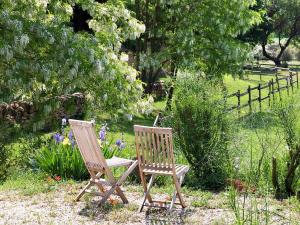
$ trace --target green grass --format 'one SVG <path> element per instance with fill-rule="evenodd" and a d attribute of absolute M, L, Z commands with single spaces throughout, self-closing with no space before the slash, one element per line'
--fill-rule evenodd
<path fill-rule="evenodd" d="M 1 186 L 0 184 L 0 191 L 6 191 L 11 190 L 20 191 L 22 194 L 27 195 L 32 195 L 50 190 L 50 186 L 52 186 L 47 183 L 46 178 L 47 180 L 47 175 L 42 173 L 32 172 L 22 172 L 11 175 Z"/>
<path fill-rule="evenodd" d="M 229 95 L 236 92 L 240 89 L 240 93 L 247 92 L 248 87 L 255 87 L 260 84 L 263 86 L 267 84 L 275 76 L 263 76 L 261 81 L 259 75 L 251 75 L 246 76 L 242 79 L 238 78 L 233 78 L 232 76 L 228 75 L 224 77 L 224 83 L 227 89 Z M 293 94 L 292 90 L 293 89 L 289 88 L 289 95 L 286 89 L 282 89 L 279 96 L 279 93 L 275 93 L 274 100 L 279 99 L 280 94 L 283 99 Z M 236 97 L 231 97 L 227 99 L 228 107 L 237 106 L 238 102 L 238 98 Z M 269 108 L 269 101 L 270 100 L 266 99 L 262 101 L 262 110 L 266 112 Z M 249 99 L 249 94 L 240 97 L 241 105 L 247 104 Z M 251 91 L 251 99 L 259 98 L 259 92 L 256 88 L 256 90 Z M 266 88 L 261 91 L 261 98 L 267 97 L 269 92 L 269 88 Z M 259 111 L 259 103 L 260 102 L 256 101 L 252 103 L 252 110 Z M 249 110 L 248 106 L 241 109 L 242 114 L 248 114 Z M 285 86 L 287 81 L 282 80 L 278 82 L 280 86 Z M 297 88 L 294 86 L 294 93 L 297 92 Z M 271 95 L 271 105 L 273 101 L 273 97 Z M 277 89 L 277 85 L 275 84 L 274 88 Z"/>

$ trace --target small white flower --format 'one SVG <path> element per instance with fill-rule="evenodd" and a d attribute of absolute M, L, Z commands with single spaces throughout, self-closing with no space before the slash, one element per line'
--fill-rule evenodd
<path fill-rule="evenodd" d="M 116 60 L 117 60 L 117 55 L 113 53 L 109 56 L 111 56 L 111 59 Z"/>
<path fill-rule="evenodd" d="M 22 47 L 26 47 L 29 42 L 29 38 L 27 34 L 23 34 L 22 36 L 21 34 L 20 40 L 20 44 Z"/>
<path fill-rule="evenodd" d="M 124 62 L 127 62 L 129 58 L 128 55 L 129 54 L 122 53 L 120 57 L 120 60 Z"/>
<path fill-rule="evenodd" d="M 144 24 L 139 24 L 138 26 L 138 30 L 140 33 L 144 33 L 146 28 Z"/>
<path fill-rule="evenodd" d="M 62 121 L 62 126 L 64 126 L 68 123 L 67 122 L 66 118 L 63 118 Z"/>
<path fill-rule="evenodd" d="M 234 168 L 237 170 L 239 170 L 240 166 L 240 158 L 239 157 L 235 157 L 234 159 L 234 163 L 232 164 L 234 164 Z"/>
<path fill-rule="evenodd" d="M 95 51 L 92 49 L 90 49 L 89 52 L 90 53 L 89 56 L 89 60 L 90 62 L 94 62 L 94 57 L 95 59 L 94 55 L 95 57 Z"/>
<path fill-rule="evenodd" d="M 103 66 L 101 61 L 100 60 L 96 60 L 95 63 L 95 68 L 98 74 L 102 73 L 103 69 Z"/>
<path fill-rule="evenodd" d="M 73 14 L 73 8 L 69 5 L 67 5 L 65 9 L 68 14 L 71 15 Z"/>
<path fill-rule="evenodd" d="M 109 96 L 105 93 L 103 96 L 104 101 L 107 101 L 108 97 Z"/>
<path fill-rule="evenodd" d="M 125 114 L 125 117 L 130 121 L 132 121 L 133 118 L 132 114 Z"/>

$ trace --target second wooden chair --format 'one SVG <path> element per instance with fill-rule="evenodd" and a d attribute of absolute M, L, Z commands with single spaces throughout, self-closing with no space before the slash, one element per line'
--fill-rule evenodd
<path fill-rule="evenodd" d="M 134 126 L 135 136 L 136 149 L 139 165 L 140 175 L 142 184 L 144 189 L 144 195 L 142 203 L 139 209 L 141 212 L 144 206 L 150 206 L 167 207 L 171 211 L 174 205 L 179 204 L 183 208 L 187 207 L 186 206 L 181 193 L 181 185 L 185 176 L 189 169 L 189 167 L 185 165 L 176 165 L 174 158 L 172 135 L 172 128 L 149 127 L 136 125 Z M 175 186 L 175 190 L 173 195 L 171 201 L 157 201 L 152 199 L 150 192 L 151 187 L 153 184 L 155 177 L 159 175 L 170 176 L 174 179 L 173 180 Z M 146 179 L 146 175 L 151 175 L 150 180 L 147 186 Z M 179 202 L 175 202 L 178 196 Z"/>

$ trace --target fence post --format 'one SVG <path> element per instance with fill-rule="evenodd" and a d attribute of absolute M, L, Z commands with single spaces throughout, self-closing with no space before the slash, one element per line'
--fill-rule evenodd
<path fill-rule="evenodd" d="M 277 73 L 276 75 L 276 80 L 277 86 L 277 90 L 279 94 L 280 101 L 282 101 L 281 94 L 279 81 Z"/>
<path fill-rule="evenodd" d="M 238 105 L 238 114 L 240 117 L 240 104 L 241 106 L 240 102 L 241 104 L 240 97 L 241 97 L 240 94 L 240 89 L 239 91 L 238 89 L 237 93 L 236 97 L 237 95 Z"/>
<path fill-rule="evenodd" d="M 269 103 L 269 108 L 271 105 L 271 81 L 268 82 L 268 87 L 269 91 L 268 93 L 268 97 L 269 101 L 268 99 Z"/>
<path fill-rule="evenodd" d="M 290 70 L 289 76 L 290 80 L 290 85 L 292 90 L 292 94 L 294 91 L 293 78 L 293 74 Z"/>
<path fill-rule="evenodd" d="M 252 113 L 252 108 L 251 101 L 252 103 L 251 98 L 251 88 L 249 84 L 248 89 L 248 95 L 249 99 L 248 102 L 250 113 Z"/>
<path fill-rule="evenodd" d="M 273 103 L 274 105 L 275 99 L 275 89 L 274 85 L 274 81 L 273 77 L 271 81 L 272 83 L 271 82 L 272 87 L 272 91 Z"/>
<path fill-rule="evenodd" d="M 286 80 L 286 88 L 288 96 L 289 96 L 289 77 L 287 75 Z"/>
<path fill-rule="evenodd" d="M 299 88 L 299 84 L 298 71 L 296 71 L 296 76 L 297 88 Z"/>
<path fill-rule="evenodd" d="M 262 79 L 262 72 L 260 72 L 260 82 Z"/>
<path fill-rule="evenodd" d="M 259 97 L 259 99 L 258 97 L 260 112 L 262 110 L 261 99 L 261 84 L 259 83 L 258 87 Z"/>

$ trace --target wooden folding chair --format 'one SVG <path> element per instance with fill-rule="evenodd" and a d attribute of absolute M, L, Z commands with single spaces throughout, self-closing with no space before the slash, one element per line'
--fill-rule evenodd
<path fill-rule="evenodd" d="M 107 200 L 111 194 L 115 194 L 119 196 L 125 204 L 129 202 L 128 201 L 120 187 L 125 180 L 128 175 L 134 170 L 138 163 L 137 161 L 115 157 L 109 159 L 105 159 L 101 150 L 101 148 L 97 140 L 93 122 L 74 120 L 69 119 L 69 122 L 74 135 L 81 154 L 83 158 L 86 167 L 91 177 L 89 182 L 87 186 L 78 194 L 75 200 L 77 201 L 86 193 L 90 193 L 102 196 L 102 198 L 99 203 L 99 205 L 103 204 Z M 110 168 L 115 167 L 120 167 L 125 166 L 129 168 L 127 170 L 117 181 L 113 174 Z M 95 192 L 88 190 L 92 186 L 97 186 L 100 192 Z M 111 187 L 107 190 L 105 190 L 104 186 L 108 186 Z M 107 179 L 100 178 L 102 175 L 107 178 Z"/>
<path fill-rule="evenodd" d="M 181 205 L 182 209 L 186 207 L 181 192 L 181 185 L 184 179 L 185 174 L 189 171 L 189 167 L 185 165 L 175 165 L 174 155 L 173 151 L 172 134 L 172 129 L 168 128 L 150 127 L 135 125 L 134 127 L 135 135 L 136 149 L 138 158 L 141 181 L 144 189 L 144 194 L 143 201 L 139 209 L 140 213 L 144 206 L 157 207 L 166 207 L 170 212 L 174 205 Z M 150 194 L 150 190 L 155 178 L 157 175 L 161 175 L 172 176 L 175 187 L 175 190 L 173 195 L 171 201 L 157 201 L 153 200 Z M 145 175 L 151 175 L 150 181 L 147 186 Z M 179 202 L 175 202 L 178 196 Z"/>

